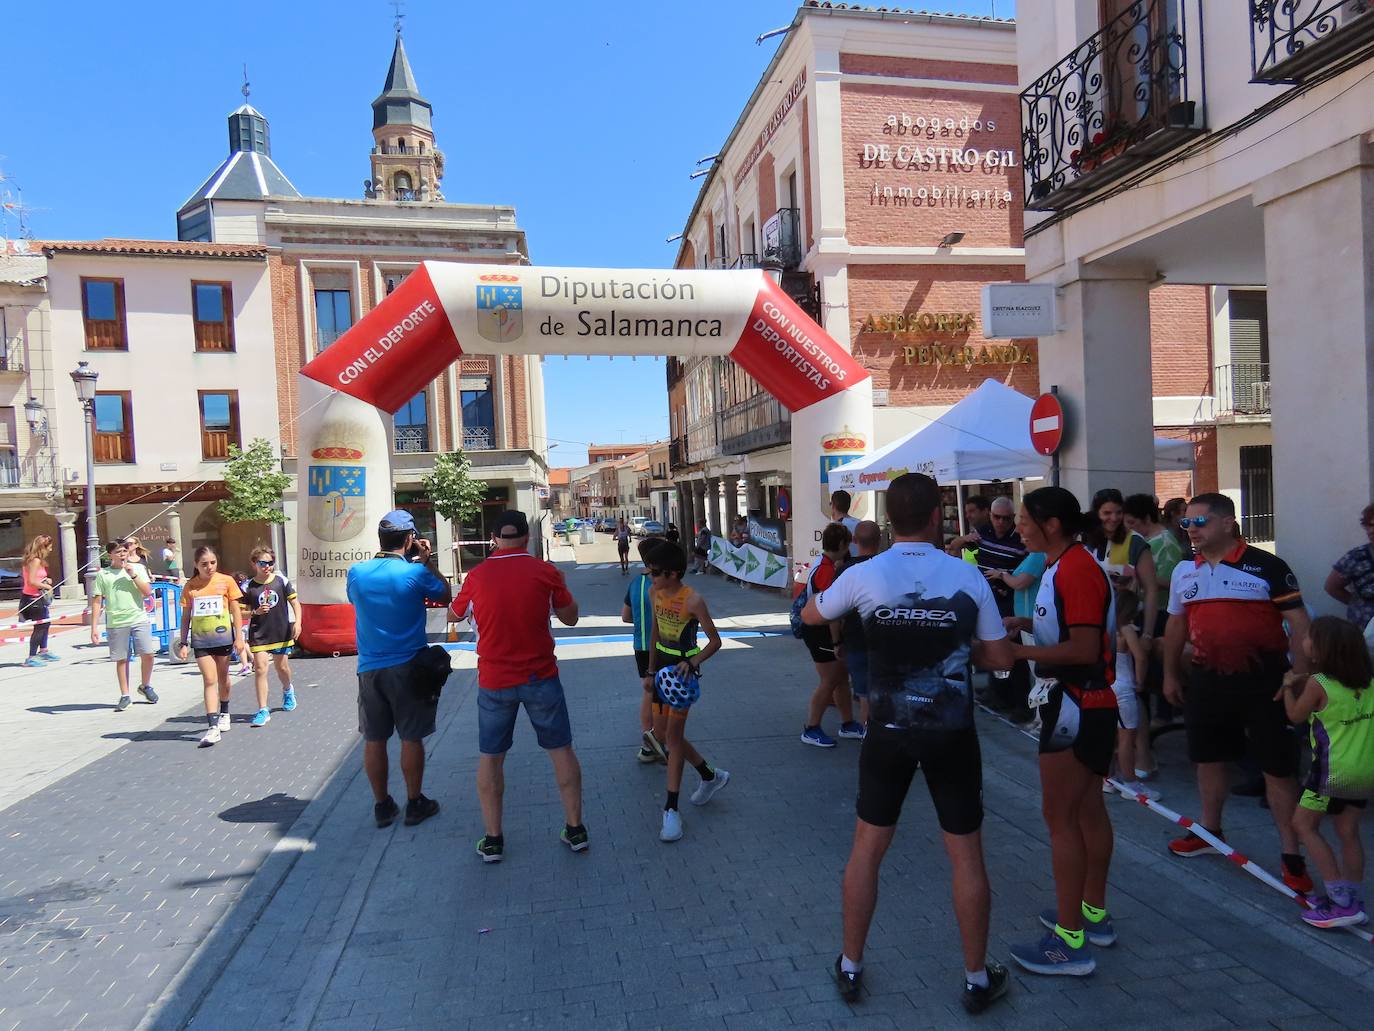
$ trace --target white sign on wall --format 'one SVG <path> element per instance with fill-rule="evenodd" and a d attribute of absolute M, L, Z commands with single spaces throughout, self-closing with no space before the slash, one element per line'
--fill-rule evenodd
<path fill-rule="evenodd" d="M 994 283 L 983 285 L 981 292 L 983 337 L 992 339 L 1029 338 L 1055 335 L 1056 331 L 1055 287 L 1051 284 Z"/>

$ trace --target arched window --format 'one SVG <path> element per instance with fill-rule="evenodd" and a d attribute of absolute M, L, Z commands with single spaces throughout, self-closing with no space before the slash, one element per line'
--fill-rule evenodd
<path fill-rule="evenodd" d="M 396 200 L 414 200 L 413 182 L 411 176 L 406 171 L 397 171 L 393 177 L 393 187 Z"/>
<path fill-rule="evenodd" d="M 425 144 L 423 140 L 419 140 L 418 143 L 418 153 L 423 155 L 425 151 Z"/>

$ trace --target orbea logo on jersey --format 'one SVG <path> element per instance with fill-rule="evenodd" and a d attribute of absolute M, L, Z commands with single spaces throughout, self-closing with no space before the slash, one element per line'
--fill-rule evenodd
<path fill-rule="evenodd" d="M 916 608 L 877 608 L 874 614 L 876 618 L 887 620 L 921 620 L 946 621 L 957 619 L 957 614 L 951 610 L 947 610 Z"/>

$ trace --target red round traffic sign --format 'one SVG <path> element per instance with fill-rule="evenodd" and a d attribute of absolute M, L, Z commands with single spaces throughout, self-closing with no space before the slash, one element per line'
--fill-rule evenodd
<path fill-rule="evenodd" d="M 1038 397 L 1032 407 L 1030 419 L 1030 434 L 1032 446 L 1037 453 L 1048 456 L 1053 455 L 1059 448 L 1062 440 L 1064 428 L 1064 416 L 1062 407 L 1056 395 L 1047 393 Z"/>

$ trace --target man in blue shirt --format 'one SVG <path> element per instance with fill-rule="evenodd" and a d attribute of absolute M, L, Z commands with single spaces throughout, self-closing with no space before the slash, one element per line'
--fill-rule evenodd
<path fill-rule="evenodd" d="M 404 824 L 413 826 L 438 813 L 439 804 L 421 794 L 425 760 L 423 739 L 434 732 L 438 698 L 422 697 L 413 660 L 427 645 L 425 600 L 448 604 L 451 589 L 435 570 L 436 561 L 430 542 L 419 538 L 411 514 L 399 509 L 384 516 L 379 526 L 379 555 L 352 567 L 347 576 L 347 596 L 355 611 L 359 690 L 359 730 L 365 738 L 364 767 L 375 798 L 374 814 L 378 828 L 387 827 L 395 820 L 400 810 L 389 794 L 387 743 L 394 731 L 401 740 L 401 767 L 408 795 Z"/>

